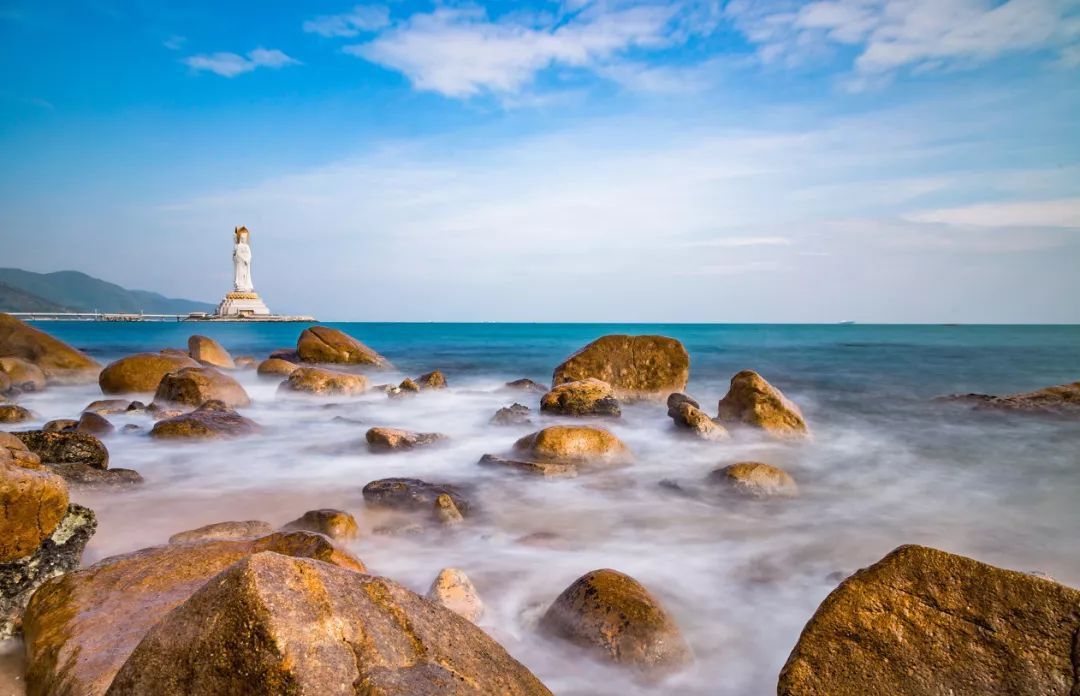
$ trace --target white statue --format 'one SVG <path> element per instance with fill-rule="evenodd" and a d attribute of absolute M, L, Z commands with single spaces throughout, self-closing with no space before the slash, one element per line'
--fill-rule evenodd
<path fill-rule="evenodd" d="M 252 253 L 248 242 L 249 238 L 249 231 L 244 227 L 240 227 L 235 230 L 235 239 L 233 256 L 234 268 L 234 291 L 248 293 L 254 291 L 251 275 L 251 265 Z"/>

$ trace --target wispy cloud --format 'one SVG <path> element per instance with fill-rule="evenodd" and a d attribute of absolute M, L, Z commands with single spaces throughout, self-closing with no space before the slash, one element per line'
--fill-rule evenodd
<path fill-rule="evenodd" d="M 277 69 L 290 65 L 296 65 L 301 63 L 279 50 L 273 49 L 256 48 L 244 56 L 229 52 L 221 52 L 210 54 L 201 54 L 190 56 L 184 59 L 184 63 L 196 71 L 207 71 L 228 78 L 253 71 L 261 67 Z"/>
<path fill-rule="evenodd" d="M 390 21 L 388 8 L 381 5 L 358 5 L 349 12 L 335 15 L 321 15 L 303 23 L 303 28 L 305 32 L 318 34 L 325 37 L 354 37 L 363 32 L 368 32 L 380 29 L 388 25 Z"/>
<path fill-rule="evenodd" d="M 683 246 L 696 247 L 733 248 L 763 246 L 787 246 L 793 242 L 788 238 L 777 236 L 747 237 L 721 237 L 688 242 Z"/>
<path fill-rule="evenodd" d="M 1003 202 L 988 203 L 926 211 L 909 215 L 906 218 L 913 221 L 976 227 L 1001 228 L 1020 227 L 1080 228 L 1080 197 L 1052 200 Z"/>
<path fill-rule="evenodd" d="M 176 51 L 180 50 L 186 42 L 186 37 L 177 35 L 174 35 L 163 41 L 163 46 L 169 50 Z"/>

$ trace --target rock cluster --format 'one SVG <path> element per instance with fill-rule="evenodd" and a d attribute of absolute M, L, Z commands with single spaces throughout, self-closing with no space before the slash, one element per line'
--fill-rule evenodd
<path fill-rule="evenodd" d="M 704 412 L 696 401 L 684 394 L 676 392 L 670 395 L 667 400 L 668 416 L 672 418 L 675 426 L 692 434 L 704 440 L 715 441 L 729 440 L 730 435 L 727 430 Z"/>

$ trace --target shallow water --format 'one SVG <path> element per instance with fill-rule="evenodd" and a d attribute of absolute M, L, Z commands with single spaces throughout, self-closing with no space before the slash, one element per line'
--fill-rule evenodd
<path fill-rule="evenodd" d="M 871 563 L 902 543 L 923 543 L 1015 569 L 1042 571 L 1067 584 L 1080 585 L 1080 423 L 982 413 L 929 401 L 936 395 L 958 392 L 1016 392 L 1080 379 L 1080 327 L 556 325 L 337 324 L 393 361 L 397 370 L 374 382 L 392 382 L 439 367 L 452 388 L 394 401 L 377 392 L 352 400 L 313 401 L 275 398 L 276 382 L 260 380 L 253 371 L 235 373 L 256 402 L 244 412 L 264 426 L 264 434 L 237 441 L 176 445 L 152 441 L 143 434 L 117 434 L 106 439 L 113 467 L 136 468 L 148 482 L 136 491 L 76 491 L 74 499 L 95 509 L 101 523 L 84 556 L 86 562 L 166 541 L 171 533 L 226 519 L 261 519 L 280 525 L 315 507 L 338 507 L 356 514 L 363 534 L 349 546 L 371 569 L 423 593 L 441 567 L 456 566 L 469 573 L 488 608 L 481 625 L 558 694 L 768 694 L 803 625 L 841 576 Z M 740 369 L 755 368 L 802 407 L 816 439 L 803 445 L 779 444 L 743 435 L 728 443 L 701 443 L 674 432 L 662 404 L 629 404 L 622 420 L 606 423 L 635 452 L 629 466 L 564 480 L 541 480 L 477 466 L 480 454 L 505 452 L 516 438 L 536 428 L 489 426 L 493 411 L 516 400 L 536 409 L 538 397 L 499 390 L 503 382 L 525 376 L 546 383 L 555 364 L 592 339 L 615 332 L 660 333 L 682 339 L 692 356 L 690 392 L 712 413 L 731 376 Z M 631 574 L 652 590 L 676 617 L 696 655 L 696 665 L 662 686 L 638 684 L 621 673 L 536 635 L 534 625 L 547 604 L 578 575 L 606 566 Z M 295 344 L 299 325 L 39 323 L 39 327 L 106 361 L 137 351 L 183 346 L 193 331 L 216 337 L 235 355 L 257 355 Z M 479 512 L 459 531 L 403 536 L 378 536 L 373 530 L 394 520 L 364 506 L 360 490 L 366 482 L 391 475 L 468 485 Z M 690 501 L 657 485 L 666 478 L 692 486 L 717 467 L 749 458 L 786 468 L 799 482 L 801 497 L 781 502 Z M 377 424 L 449 434 L 445 448 L 373 456 L 358 441 Z M 45 420 L 74 416 L 100 393 L 89 386 L 51 389 L 23 400 Z M 558 536 L 544 546 L 522 544 L 520 536 L 549 531 Z M 144 417 L 109 416 L 115 424 L 150 424 Z"/>

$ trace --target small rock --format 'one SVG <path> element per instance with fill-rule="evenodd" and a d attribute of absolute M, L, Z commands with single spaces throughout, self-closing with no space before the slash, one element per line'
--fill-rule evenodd
<path fill-rule="evenodd" d="M 553 461 L 517 459 L 496 456 L 485 453 L 478 462 L 481 465 L 502 467 L 529 474 L 538 475 L 550 478 L 569 478 L 578 476 L 578 464 Z"/>
<path fill-rule="evenodd" d="M 538 394 L 545 394 L 548 390 L 548 388 L 530 379 L 522 378 L 505 383 L 504 388 Z"/>
<path fill-rule="evenodd" d="M 125 488 L 142 484 L 144 480 L 142 476 L 134 470 L 122 468 L 100 469 L 81 462 L 69 462 L 63 463 L 47 464 L 49 470 L 63 477 L 68 483 L 79 487 L 92 489 L 109 488 Z"/>
<path fill-rule="evenodd" d="M 526 425 L 531 424 L 530 414 L 531 410 L 526 406 L 516 402 L 510 406 L 501 408 L 495 413 L 490 422 L 497 425 Z"/>
<path fill-rule="evenodd" d="M 300 366 L 296 364 L 279 358 L 271 357 L 258 364 L 257 371 L 258 375 L 264 377 L 276 377 L 280 376 L 287 377 Z"/>
<path fill-rule="evenodd" d="M 139 409 L 133 408 L 135 404 L 141 404 L 141 402 L 130 401 L 125 399 L 106 399 L 95 401 L 86 406 L 82 412 L 91 412 L 100 415 L 111 415 Z"/>
<path fill-rule="evenodd" d="M 701 439 L 711 441 L 722 441 L 730 438 L 729 432 L 721 425 L 712 419 L 699 408 L 688 401 L 669 407 L 669 416 L 671 416 L 676 427 L 689 432 Z"/>
<path fill-rule="evenodd" d="M 621 409 L 612 389 L 608 383 L 592 378 L 559 384 L 542 397 L 540 407 L 542 412 L 560 415 L 583 416 L 599 416 L 620 417 Z"/>
<path fill-rule="evenodd" d="M 273 533 L 273 527 L 269 523 L 256 520 L 232 521 L 214 523 L 198 528 L 177 533 L 168 538 L 171 544 L 212 541 L 219 540 L 231 540 L 262 537 Z"/>
<path fill-rule="evenodd" d="M 221 402 L 212 400 L 206 402 L 194 411 L 158 421 L 149 433 L 153 437 L 165 439 L 188 438 L 198 439 L 241 436 L 253 434 L 261 429 L 258 424 L 234 411 Z"/>
<path fill-rule="evenodd" d="M 472 582 L 462 570 L 454 568 L 443 568 L 433 582 L 425 598 L 446 608 L 463 617 L 474 624 L 483 616 L 484 606 Z"/>
<path fill-rule="evenodd" d="M 541 459 L 568 462 L 593 462 L 626 460 L 630 454 L 628 448 L 611 432 L 602 428 L 582 426 L 550 426 L 518 440 L 514 445 L 514 449 Z"/>
<path fill-rule="evenodd" d="M 446 440 L 447 436 L 437 433 L 419 433 L 407 430 L 381 427 L 376 427 L 368 430 L 366 434 L 366 440 L 371 451 L 376 452 L 384 452 L 406 450 L 432 445 Z"/>
<path fill-rule="evenodd" d="M 392 398 L 396 398 L 416 394 L 420 392 L 420 386 L 410 378 L 406 378 L 396 387 L 387 390 L 387 395 Z"/>
<path fill-rule="evenodd" d="M 422 374 L 416 381 L 421 389 L 444 389 L 448 386 L 444 375 L 438 370 Z"/>
<path fill-rule="evenodd" d="M 202 335 L 193 335 L 188 340 L 188 353 L 190 357 L 202 364 L 225 369 L 236 369 L 236 364 L 229 352 L 213 339 Z"/>
<path fill-rule="evenodd" d="M 443 494 L 448 495 L 461 513 L 467 517 L 470 512 L 470 504 L 459 487 L 447 484 L 436 484 L 413 478 L 387 478 L 373 481 L 364 486 L 363 495 L 365 502 L 370 506 L 417 512 L 426 512 L 431 511 L 438 497 Z"/>
<path fill-rule="evenodd" d="M 42 430 L 48 432 L 60 432 L 73 430 L 78 426 L 79 422 L 78 420 L 70 419 L 57 419 L 46 422 L 42 427 Z"/>
<path fill-rule="evenodd" d="M 740 462 L 712 471 L 707 479 L 709 483 L 722 486 L 741 495 L 757 498 L 776 497 L 797 497 L 798 488 L 793 478 L 785 471 L 777 467 L 757 462 Z"/>
<path fill-rule="evenodd" d="M 342 541 L 354 539 L 358 536 L 359 529 L 355 518 L 349 513 L 335 509 L 319 509 L 306 512 L 299 518 L 288 523 L 283 527 L 281 531 L 307 531 L 323 534 L 335 540 Z"/>
<path fill-rule="evenodd" d="M 30 410 L 16 404 L 0 404 L 0 423 L 19 423 L 34 419 L 34 415 Z"/>
<path fill-rule="evenodd" d="M 446 526 L 452 526 L 457 524 L 463 522 L 463 517 L 452 497 L 446 493 L 442 493 L 436 497 L 434 505 L 434 513 L 437 521 Z"/>
<path fill-rule="evenodd" d="M 254 357 L 249 355 L 245 355 L 243 356 L 237 356 L 234 360 L 236 369 L 241 370 L 255 369 L 258 363 Z"/>
<path fill-rule="evenodd" d="M 676 409 L 680 404 L 687 403 L 696 408 L 700 408 L 700 404 L 695 400 L 686 394 L 679 392 L 674 392 L 668 396 L 666 403 L 668 410 L 668 416 L 674 418 Z"/>
<path fill-rule="evenodd" d="M 311 394 L 322 396 L 351 396 L 363 393 L 367 387 L 367 379 L 363 376 L 314 367 L 301 367 L 291 372 L 288 377 L 279 387 L 278 392 L 291 392 Z"/>

